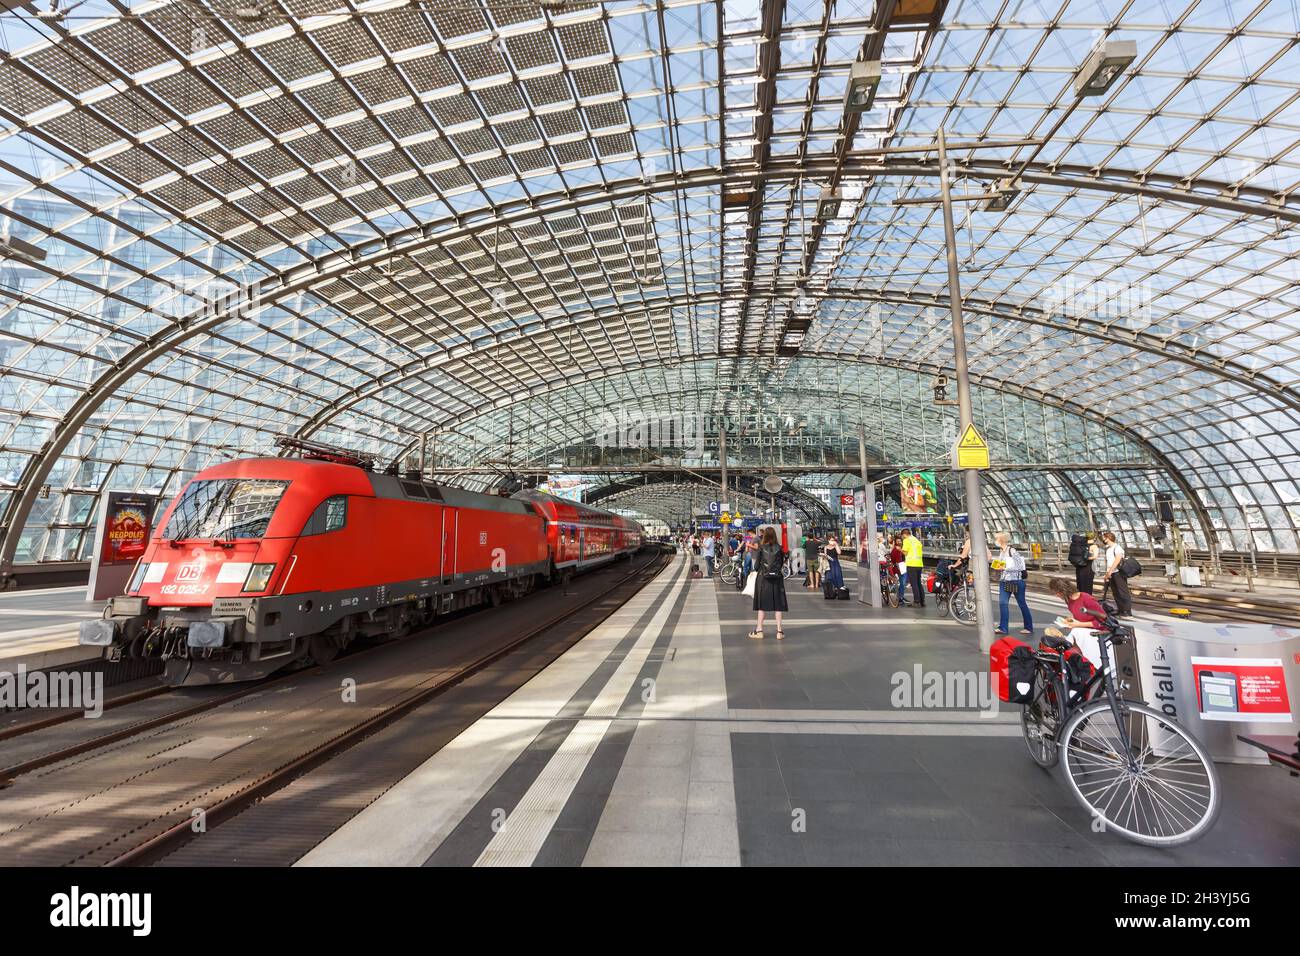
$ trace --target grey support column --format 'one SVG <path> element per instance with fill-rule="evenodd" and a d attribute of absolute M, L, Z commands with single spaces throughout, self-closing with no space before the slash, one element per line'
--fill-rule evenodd
<path fill-rule="evenodd" d="M 880 577 L 876 570 L 879 564 L 877 545 L 876 498 L 874 485 L 869 479 L 866 461 L 865 427 L 859 425 L 859 458 L 863 489 L 864 514 L 862 520 L 865 527 L 867 558 L 863 562 L 859 549 L 859 601 L 876 608 L 883 607 Z"/>
<path fill-rule="evenodd" d="M 952 333 L 954 347 L 960 421 L 962 431 L 973 422 L 973 411 L 965 335 L 961 307 L 961 298 L 950 183 L 950 170 L 948 166 L 944 130 L 938 130 L 938 155 L 943 216 L 946 242 Z M 988 651 L 992 643 L 993 622 L 988 548 L 982 514 L 980 472 L 975 469 L 964 469 L 964 482 L 967 510 L 972 544 L 971 559 L 976 595 L 977 625 L 981 651 Z"/>

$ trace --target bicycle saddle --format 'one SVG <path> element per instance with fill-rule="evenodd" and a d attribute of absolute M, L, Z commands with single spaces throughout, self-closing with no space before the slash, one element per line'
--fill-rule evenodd
<path fill-rule="evenodd" d="M 1042 637 L 1042 643 L 1055 650 L 1066 650 L 1074 645 L 1069 639 L 1047 633 Z"/>

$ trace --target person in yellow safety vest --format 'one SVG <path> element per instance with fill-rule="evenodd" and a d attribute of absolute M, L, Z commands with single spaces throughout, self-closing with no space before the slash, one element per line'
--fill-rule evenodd
<path fill-rule="evenodd" d="M 921 573 L 923 566 L 923 549 L 921 541 L 912 533 L 911 529 L 903 529 L 902 549 L 905 555 L 905 562 L 908 580 L 911 585 L 913 596 L 912 606 L 923 607 L 925 604 L 921 581 Z"/>

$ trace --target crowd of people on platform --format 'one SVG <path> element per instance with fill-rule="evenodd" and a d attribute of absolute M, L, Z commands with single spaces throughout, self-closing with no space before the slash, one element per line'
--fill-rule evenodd
<path fill-rule="evenodd" d="M 761 640 L 767 613 L 775 618 L 777 640 L 784 639 L 783 616 L 789 609 L 785 586 L 787 561 L 794 563 L 791 573 L 804 573 L 804 589 L 844 588 L 840 542 L 834 534 L 804 536 L 800 542 L 782 542 L 775 527 L 769 525 L 742 533 L 709 532 L 683 536 L 680 543 L 701 561 L 709 578 L 721 570 L 723 559 L 740 561 L 737 587 L 751 596 L 758 620 L 749 637 Z M 1113 532 L 1073 536 L 1068 559 L 1076 571 L 1073 589 L 1065 579 L 1051 578 L 1048 589 L 1065 601 L 1070 611 L 1068 626 L 1085 627 L 1083 622 L 1104 620 L 1105 613 L 1093 594 L 1098 573 L 1114 599 L 1119 617 L 1132 616 L 1132 596 L 1125 550 Z M 898 589 L 900 607 L 924 607 L 926 590 L 923 584 L 924 546 L 920 536 L 908 527 L 886 538 L 883 532 L 876 537 L 882 578 L 887 577 Z M 997 532 L 990 567 L 999 571 L 999 619 L 995 634 L 1008 635 L 1011 601 L 1017 604 L 1023 623 L 1020 634 L 1034 634 L 1033 616 L 1027 599 L 1027 570 L 1025 557 L 1013 544 L 1008 532 Z M 971 566 L 971 540 L 968 527 L 955 559 L 944 559 L 936 571 L 955 584 Z"/>

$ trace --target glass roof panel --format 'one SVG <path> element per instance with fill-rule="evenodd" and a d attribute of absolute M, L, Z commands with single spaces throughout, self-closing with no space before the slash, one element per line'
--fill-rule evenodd
<path fill-rule="evenodd" d="M 944 230 L 935 195 L 934 134 L 1009 144 L 956 154 L 955 191 L 978 195 L 1011 180 L 1015 191 L 1005 212 L 959 203 L 955 226 L 972 368 L 983 394 L 1032 395 L 1069 408 L 1141 447 L 1198 493 L 1225 547 L 1295 550 L 1300 409 L 1300 208 L 1300 16 L 1293 3 L 941 2 L 934 22 L 891 21 L 873 0 L 677 0 L 663 4 L 465 0 L 427 5 L 297 0 L 238 17 L 234 0 L 160 0 L 145 6 L 90 0 L 53 17 L 8 10 L 0 25 L 0 235 L 41 251 L 0 255 L 0 494 L 21 553 L 32 559 L 81 547 L 49 529 L 81 507 L 76 496 L 111 486 L 174 489 L 183 476 L 219 457 L 270 451 L 277 433 L 309 434 L 395 456 L 421 431 L 467 429 L 466 456 L 501 442 L 500 419 L 564 393 L 574 422 L 589 414 L 598 381 L 702 395 L 784 394 L 804 408 L 798 370 L 837 364 L 871 382 L 890 369 L 916 383 L 952 370 Z M 1102 36 L 1137 42 L 1138 58 L 1103 95 L 1076 99 L 1072 88 L 1082 55 Z M 842 109 L 851 63 L 869 55 L 883 63 L 875 102 L 860 116 Z M 1026 478 L 1003 483 L 1007 497 L 1061 489 Z M 899 434 L 890 460 L 934 450 Z M 885 405 L 850 420 L 898 421 L 902 405 Z M 1117 482 L 1091 477 L 1090 489 L 1122 498 Z M 1005 438 L 1031 452 L 1035 432 Z M 715 412 L 715 399 L 698 397 L 688 407 Z"/>

